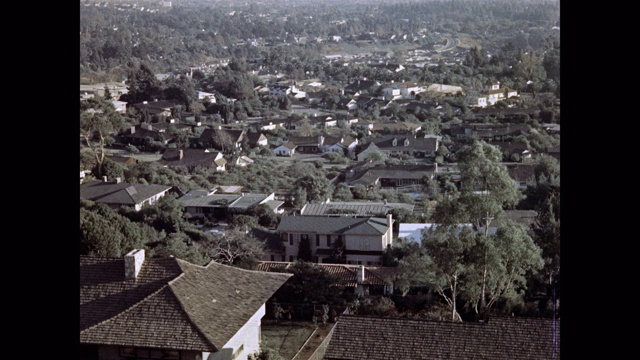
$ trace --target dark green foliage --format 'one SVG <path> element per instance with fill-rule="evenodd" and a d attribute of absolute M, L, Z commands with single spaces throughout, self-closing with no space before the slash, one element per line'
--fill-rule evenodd
<path fill-rule="evenodd" d="M 136 248 L 143 248 L 147 243 L 161 239 L 164 235 L 148 225 L 134 222 L 119 214 L 114 210 L 104 205 L 81 199 L 80 204 L 80 254 L 84 255 L 99 256 L 106 256 L 119 257 Z"/>
<path fill-rule="evenodd" d="M 345 305 L 349 297 L 343 294 L 343 287 L 334 286 L 337 282 L 337 278 L 320 265 L 308 262 L 301 261 L 296 261 L 285 271 L 294 274 L 273 296 L 283 303 L 309 304 L 313 303 L 335 305 Z"/>

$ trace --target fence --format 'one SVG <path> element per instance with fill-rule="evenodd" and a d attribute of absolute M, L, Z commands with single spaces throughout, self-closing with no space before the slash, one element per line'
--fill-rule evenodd
<path fill-rule="evenodd" d="M 336 324 L 333 324 L 332 328 L 320 345 L 317 348 L 311 356 L 310 355 L 308 359 L 303 359 L 297 355 L 291 360 L 322 360 L 326 352 L 326 350 L 331 339 L 336 326 Z"/>

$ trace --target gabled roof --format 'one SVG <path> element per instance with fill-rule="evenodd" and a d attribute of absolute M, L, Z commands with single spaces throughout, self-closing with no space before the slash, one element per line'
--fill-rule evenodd
<path fill-rule="evenodd" d="M 80 343 L 162 348 L 214 352 L 220 350 L 245 324 L 291 275 L 246 270 L 212 262 L 205 266 L 195 265 L 176 258 L 157 259 L 153 258 L 145 259 L 136 279 L 125 280 L 124 258 L 100 258 L 80 256 Z"/>
<path fill-rule="evenodd" d="M 89 200 L 100 203 L 116 205 L 124 205 L 133 206 L 141 203 L 157 195 L 165 192 L 171 189 L 171 186 L 159 185 L 152 184 L 150 185 L 98 181 L 91 181 L 80 185 L 80 197 Z"/>
<path fill-rule="evenodd" d="M 363 217 L 358 218 L 348 217 L 307 216 L 283 216 L 276 230 L 278 233 L 287 232 L 301 232 L 331 234 L 345 234 L 374 235 L 378 236 L 388 232 L 387 218 Z"/>
<path fill-rule="evenodd" d="M 302 145 L 322 145 L 324 141 L 324 137 L 319 135 L 317 136 L 290 136 L 289 138 L 289 142 L 291 142 L 299 146 Z"/>
<path fill-rule="evenodd" d="M 210 167 L 214 164 L 217 154 L 213 152 L 209 152 L 205 150 L 189 148 L 183 149 L 170 148 L 166 149 L 158 163 L 167 166 L 185 166 L 190 167 L 197 166 Z"/>
<path fill-rule="evenodd" d="M 333 335 L 328 345 L 324 358 L 328 360 L 344 360 L 431 359 L 466 360 L 470 359 L 513 360 L 547 360 L 555 358 L 560 359 L 560 320 L 540 318 L 492 317 L 486 322 L 452 322 L 342 315 L 335 326 Z"/>
<path fill-rule="evenodd" d="M 373 127 L 372 131 L 382 131 L 386 128 L 392 131 L 405 132 L 414 132 L 421 128 L 421 124 L 412 123 L 408 122 L 377 122 L 373 123 Z"/>
<path fill-rule="evenodd" d="M 438 137 L 420 137 L 391 135 L 375 139 L 372 141 L 380 150 L 403 151 L 414 151 L 435 152 L 437 149 Z M 393 142 L 395 138 L 396 144 L 394 147 Z M 409 142 L 405 147 L 405 140 Z"/>
<path fill-rule="evenodd" d="M 248 132 L 247 131 L 246 136 L 250 145 L 255 145 L 260 141 L 268 138 L 262 133 L 260 132 Z"/>
<path fill-rule="evenodd" d="M 436 165 L 430 164 L 426 164 L 422 165 L 376 165 L 370 168 L 366 168 L 349 180 L 350 185 L 362 184 L 365 185 L 372 185 L 378 179 L 414 179 L 416 180 L 424 178 L 426 176 L 433 176 L 436 171 Z"/>

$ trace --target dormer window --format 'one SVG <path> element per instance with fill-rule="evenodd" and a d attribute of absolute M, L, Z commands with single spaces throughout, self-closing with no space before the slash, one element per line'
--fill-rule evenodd
<path fill-rule="evenodd" d="M 397 138 L 394 138 L 392 141 L 392 146 L 397 146 Z"/>
<path fill-rule="evenodd" d="M 404 146 L 408 146 L 409 144 L 409 139 L 407 138 L 405 138 L 404 142 Z"/>

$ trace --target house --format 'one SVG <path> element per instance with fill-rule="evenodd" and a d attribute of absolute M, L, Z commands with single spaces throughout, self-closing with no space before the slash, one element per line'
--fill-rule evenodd
<path fill-rule="evenodd" d="M 367 147 L 357 155 L 359 161 L 363 160 L 373 151 L 378 151 L 390 157 L 397 157 L 403 155 L 422 158 L 429 157 L 435 157 L 435 154 L 438 149 L 440 136 L 425 135 L 421 137 L 415 136 L 408 136 L 390 135 L 374 139 L 370 142 L 376 147 Z"/>
<path fill-rule="evenodd" d="M 215 94 L 201 91 L 197 91 L 198 95 L 198 100 L 201 101 L 207 100 L 211 103 L 216 103 L 216 99 Z"/>
<path fill-rule="evenodd" d="M 356 147 L 358 143 L 358 139 L 350 136 L 343 137 L 326 137 L 324 141 L 324 152 L 339 152 L 345 155 L 349 156 L 354 153 Z"/>
<path fill-rule="evenodd" d="M 321 263 L 317 265 L 327 270 L 336 280 L 334 286 L 344 287 L 352 290 L 355 294 L 360 296 L 393 294 L 393 280 L 397 267 L 370 266 L 361 265 L 333 264 Z M 257 267 L 257 271 L 274 272 L 285 272 L 294 263 L 282 261 L 261 261 Z"/>
<path fill-rule="evenodd" d="M 329 201 L 321 203 L 306 203 L 300 211 L 300 215 L 305 216 L 374 216 L 382 214 L 387 215 L 391 209 L 404 209 L 409 211 L 413 211 L 415 205 L 402 203 L 391 203 L 386 201 L 382 202 L 372 202 L 368 201 L 360 202 L 332 202 Z"/>
<path fill-rule="evenodd" d="M 337 321 L 324 356 L 325 360 L 374 360 L 401 359 L 409 360 L 428 359 L 466 360 L 471 359 L 516 360 L 539 360 L 560 359 L 560 319 L 548 318 L 494 316 L 483 322 L 459 322 L 377 317 L 371 316 L 341 315 Z"/>
<path fill-rule="evenodd" d="M 144 146 L 148 144 L 149 139 L 156 142 L 159 142 L 165 145 L 173 140 L 174 136 L 166 132 L 167 126 L 163 123 L 151 123 L 143 122 L 130 128 L 128 132 L 126 131 L 117 136 L 120 142 L 124 144 L 140 145 Z"/>
<path fill-rule="evenodd" d="M 283 156 L 292 156 L 294 155 L 296 151 L 297 145 L 290 141 L 287 142 L 277 147 L 273 150 L 276 155 Z"/>
<path fill-rule="evenodd" d="M 345 86 L 343 90 L 345 94 L 358 95 L 366 93 L 373 94 L 377 88 L 381 85 L 378 81 L 363 79 L 362 80 L 358 80 Z"/>
<path fill-rule="evenodd" d="M 530 150 L 528 144 L 522 141 L 491 141 L 487 144 L 498 147 L 502 153 L 503 157 L 503 161 L 514 161 L 518 162 L 522 161 L 526 159 L 531 159 L 532 155 Z"/>
<path fill-rule="evenodd" d="M 375 133 L 387 133 L 400 134 L 404 133 L 413 134 L 417 134 L 421 130 L 422 126 L 421 124 L 412 123 L 410 122 L 403 122 L 393 121 L 391 122 L 374 122 L 370 132 Z"/>
<path fill-rule="evenodd" d="M 289 121 L 286 119 L 265 119 L 260 121 L 260 130 L 265 131 L 273 131 L 278 129 L 279 128 L 284 128 L 286 123 Z"/>
<path fill-rule="evenodd" d="M 529 127 L 527 124 L 511 123 L 492 124 L 476 123 L 464 123 L 462 124 L 452 124 L 449 130 L 452 138 L 461 139 L 467 139 L 476 138 L 488 141 L 501 141 L 506 137 L 515 137 L 521 135 L 526 135 L 529 131 Z"/>
<path fill-rule="evenodd" d="M 220 125 L 216 128 L 206 128 L 201 134 L 199 138 L 200 145 L 206 147 L 210 147 L 218 151 L 225 153 L 229 153 L 242 148 L 242 143 L 246 135 L 246 129 L 237 130 L 239 129 L 223 129 Z"/>
<path fill-rule="evenodd" d="M 156 100 L 154 101 L 144 101 L 141 103 L 130 104 L 131 107 L 142 113 L 150 115 L 166 116 L 168 117 L 172 115 L 172 110 L 178 106 L 183 104 L 176 100 Z"/>
<path fill-rule="evenodd" d="M 247 270 L 212 262 L 203 267 L 177 258 L 145 258 L 145 250 L 134 249 L 121 258 L 108 258 L 81 256 L 79 261 L 80 297 L 79 315 L 80 319 L 80 359 L 104 360 L 130 358 L 195 360 L 199 359 L 218 360 L 246 359 L 260 348 L 262 319 L 266 312 L 265 303 L 292 275 L 288 274 Z"/>
<path fill-rule="evenodd" d="M 186 167 L 189 171 L 193 171 L 197 168 L 202 168 L 217 171 L 225 171 L 226 162 L 221 152 L 211 152 L 205 149 L 185 148 L 186 149 L 168 148 L 164 152 L 161 158 L 157 162 L 166 167 L 173 168 Z"/>
<path fill-rule="evenodd" d="M 296 152 L 303 153 L 322 153 L 324 144 L 325 137 L 321 135 L 315 136 L 290 136 L 288 141 L 296 145 Z"/>
<path fill-rule="evenodd" d="M 437 171 L 437 164 L 403 165 L 389 165 L 375 164 L 371 162 L 367 162 L 353 167 L 347 170 L 345 174 L 345 182 L 350 186 L 362 185 L 366 187 L 371 187 L 379 185 L 383 188 L 397 188 L 407 186 L 421 187 L 425 185 L 425 179 L 433 179 Z"/>
<path fill-rule="evenodd" d="M 398 83 L 393 82 L 382 89 L 385 100 L 410 99 L 414 99 L 416 94 L 426 91 L 426 89 L 414 82 L 404 82 Z"/>
<path fill-rule="evenodd" d="M 134 184 L 122 182 L 117 177 L 116 181 L 107 181 L 106 175 L 102 181 L 97 180 L 84 183 L 80 185 L 80 198 L 90 200 L 97 203 L 105 204 L 113 208 L 117 209 L 123 206 L 131 206 L 138 212 L 144 205 L 151 205 L 164 196 L 173 187 L 169 186 L 150 184 L 149 185 L 141 184 Z"/>
<path fill-rule="evenodd" d="M 480 104 L 489 105 L 495 105 L 499 101 L 508 99 L 519 96 L 517 90 L 506 88 L 500 88 L 500 82 L 496 82 L 491 84 L 491 88 L 483 96 L 478 99 L 478 106 L 485 107 Z"/>
<path fill-rule="evenodd" d="M 448 85 L 442 84 L 430 84 L 426 89 L 426 91 L 431 93 L 439 97 L 449 96 L 453 96 L 459 93 L 465 94 L 463 88 L 459 86 Z"/>
<path fill-rule="evenodd" d="M 535 174 L 535 169 L 538 165 L 538 163 L 503 163 L 506 167 L 509 174 L 512 179 L 516 181 L 519 189 L 524 190 L 531 184 L 534 178 Z"/>
<path fill-rule="evenodd" d="M 336 252 L 342 254 L 343 259 L 347 264 L 370 265 L 381 265 L 383 253 L 392 243 L 392 216 L 388 213 L 387 218 L 367 217 L 341 217 L 319 216 L 283 216 L 276 230 L 285 245 L 285 255 L 289 262 L 298 259 L 299 245 L 301 241 L 309 241 L 314 261 L 318 263 L 331 262 Z"/>
<path fill-rule="evenodd" d="M 229 214 L 246 213 L 251 207 L 263 204 L 267 206 L 275 213 L 282 213 L 281 207 L 285 202 L 275 199 L 275 194 L 229 193 L 220 194 L 212 193 L 202 190 L 192 191 L 177 199 L 183 204 L 186 213 L 190 214 L 191 217 L 210 218 L 226 218 Z"/>
<path fill-rule="evenodd" d="M 248 141 L 249 146 L 253 148 L 260 146 L 268 146 L 268 138 L 261 132 L 248 132 L 245 134 Z"/>
<path fill-rule="evenodd" d="M 249 165 L 254 163 L 254 160 L 246 156 L 243 155 L 238 157 L 235 163 L 236 165 L 241 167 L 245 167 Z"/>
<path fill-rule="evenodd" d="M 300 90 L 296 88 L 297 87 L 293 84 L 277 84 L 270 87 L 269 95 L 273 96 L 282 95 L 288 95 L 294 93 L 294 94 L 300 92 Z"/>

